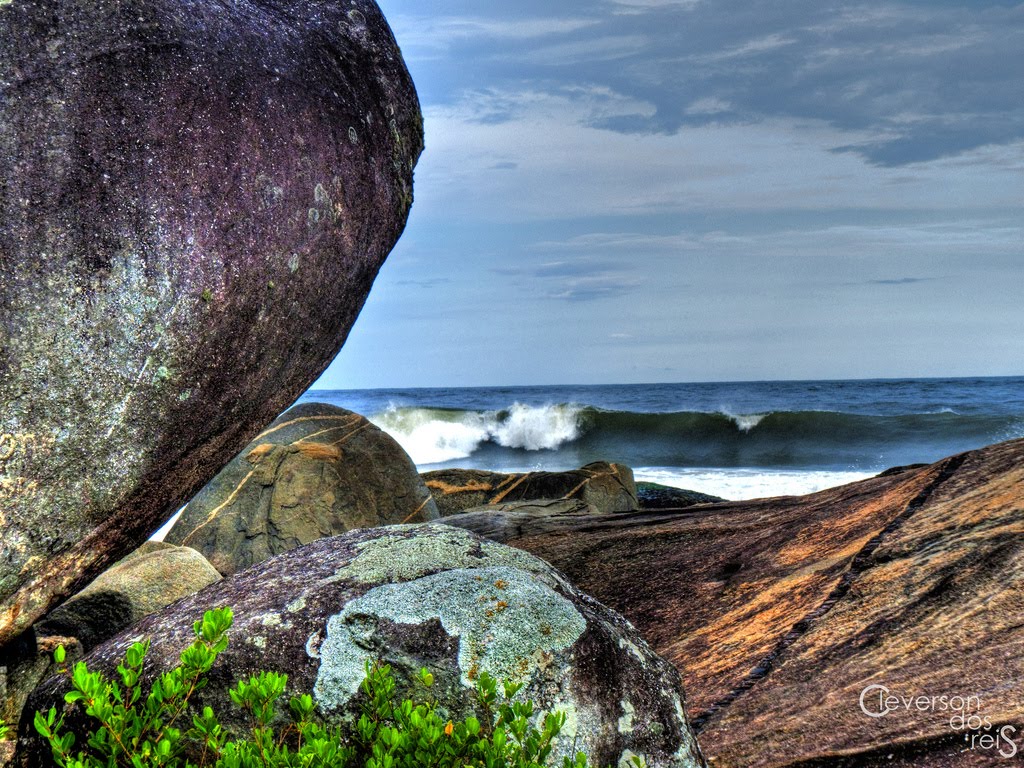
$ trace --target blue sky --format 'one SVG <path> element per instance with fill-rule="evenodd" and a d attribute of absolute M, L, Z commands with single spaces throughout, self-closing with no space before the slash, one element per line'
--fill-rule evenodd
<path fill-rule="evenodd" d="M 516 2 L 381 0 L 421 96 L 427 145 L 416 171 L 415 201 L 406 232 L 383 269 L 344 349 L 316 386 L 336 388 L 1023 374 L 1024 358 L 1024 4 L 998 3 L 687 0 L 520 0 Z"/>

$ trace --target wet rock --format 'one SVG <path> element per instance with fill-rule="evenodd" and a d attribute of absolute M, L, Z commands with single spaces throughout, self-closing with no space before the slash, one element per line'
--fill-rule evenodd
<path fill-rule="evenodd" d="M 201 692 L 205 702 L 214 702 L 233 721 L 225 689 L 229 681 L 263 667 L 288 673 L 290 692 L 311 691 L 322 713 L 330 721 L 339 722 L 358 705 L 357 691 L 367 659 L 381 659 L 393 667 L 403 693 L 423 665 L 436 676 L 432 693 L 454 719 L 475 711 L 474 679 L 483 672 L 524 683 L 523 694 L 545 708 L 566 711 L 567 720 L 557 751 L 586 750 L 595 765 L 621 765 L 622 756 L 640 755 L 648 766 L 704 766 L 686 720 L 678 671 L 654 654 L 625 619 L 575 589 L 549 565 L 522 551 L 496 544 L 448 526 L 435 523 L 356 531 L 310 544 L 238 573 L 154 615 L 93 651 L 85 660 L 93 667 L 111 669 L 138 635 L 154 638 L 147 669 L 151 676 L 173 664 L 191 637 L 193 621 L 208 607 L 232 605 L 236 616 L 230 645 L 214 667 L 211 684 Z M 37 690 L 30 705 L 40 709 L 59 699 L 64 681 L 55 678 Z M 25 731 L 22 746 L 28 756 L 40 747 Z"/>
<path fill-rule="evenodd" d="M 85 649 L 89 649 L 158 610 L 219 580 L 221 576 L 213 566 L 195 549 L 148 541 L 138 550 L 117 563 L 98 577 L 83 590 L 46 616 L 35 628 L 38 635 L 76 636 Z"/>
<path fill-rule="evenodd" d="M 416 94 L 390 30 L 373 0 L 294 0 L 285 10 L 272 3 L 225 3 L 208 0 L 126 0 L 88 4 L 69 0 L 18 0 L 0 5 L 0 383 L 0 645 L 143 541 L 319 376 L 345 339 L 379 268 L 404 226 L 411 202 L 412 168 L 422 148 L 422 125 Z"/>
<path fill-rule="evenodd" d="M 437 508 L 410 458 L 395 440 L 357 413 L 326 404 L 305 403 L 288 410 L 257 437 L 191 501 L 164 540 L 193 547 L 203 553 L 223 575 L 227 575 L 304 544 L 356 528 L 433 520 L 438 517 Z"/>
<path fill-rule="evenodd" d="M 711 764 L 739 768 L 903 766 L 942 768 L 1001 764 L 1005 753 L 1024 751 L 1024 706 L 1018 694 L 1024 675 L 1024 627 L 1019 618 L 1024 612 L 1024 441 L 1018 440 L 806 496 L 719 504 L 674 511 L 547 519 L 549 530 L 527 531 L 506 541 L 550 561 L 578 587 L 628 616 L 658 652 L 680 667 L 689 695 L 689 711 Z M 916 703 L 876 718 L 864 713 L 861 694 L 874 684 Z M 917 708 L 916 697 L 975 697 L 966 708 L 993 727 L 971 731 L 952 719 L 963 712 L 940 705 Z M 867 708 L 879 713 L 878 688 L 868 690 Z"/>
<path fill-rule="evenodd" d="M 456 514 L 477 506 L 498 504 L 511 501 L 577 499 L 594 506 L 601 513 L 623 512 L 637 509 L 637 492 L 631 469 L 625 465 L 606 462 L 594 462 L 579 469 L 562 472 L 539 472 L 507 474 L 478 470 L 448 469 L 427 472 L 422 475 L 436 502 L 442 516 Z"/>
<path fill-rule="evenodd" d="M 694 491 L 682 489 L 651 482 L 637 482 L 637 496 L 640 509 L 656 509 L 683 508 L 699 504 L 715 503 L 724 502 L 723 498 Z"/>

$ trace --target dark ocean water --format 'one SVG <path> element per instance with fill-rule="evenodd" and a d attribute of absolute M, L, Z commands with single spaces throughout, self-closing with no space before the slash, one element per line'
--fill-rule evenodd
<path fill-rule="evenodd" d="M 623 462 L 634 468 L 637 477 L 735 498 L 807 492 L 865 477 L 895 465 L 932 461 L 971 448 L 1024 436 L 1024 377 L 1002 378 L 769 382 L 326 391 L 309 391 L 299 400 L 329 402 L 363 414 L 398 439 L 422 470 L 455 465 L 501 470 L 566 469 L 601 459 Z"/>

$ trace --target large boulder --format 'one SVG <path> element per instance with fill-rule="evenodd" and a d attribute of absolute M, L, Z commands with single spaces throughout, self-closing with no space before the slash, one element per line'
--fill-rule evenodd
<path fill-rule="evenodd" d="M 87 650 L 162 608 L 219 580 L 221 576 L 213 566 L 195 549 L 156 542 L 148 542 L 104 572 L 81 591 L 46 616 L 34 629 L 38 635 L 75 636 Z"/>
<path fill-rule="evenodd" d="M 604 513 L 633 511 L 638 508 L 636 487 L 632 471 L 628 466 L 601 461 L 589 464 L 579 469 L 560 472 L 543 471 L 507 474 L 481 470 L 445 469 L 428 472 L 422 475 L 436 502 L 441 516 L 456 514 L 481 505 L 495 505 L 503 502 L 545 500 L 578 499 Z"/>
<path fill-rule="evenodd" d="M 496 544 L 448 526 L 436 523 L 354 531 L 310 544 L 238 573 L 154 615 L 93 651 L 85 660 L 93 668 L 112 670 L 131 642 L 142 635 L 153 639 L 146 671 L 150 676 L 170 667 L 191 639 L 193 621 L 209 608 L 226 605 L 234 607 L 232 641 L 211 672 L 212 681 L 200 695 L 225 713 L 229 725 L 239 725 L 242 713 L 232 714 L 225 689 L 229 681 L 263 668 L 287 672 L 289 692 L 311 692 L 324 718 L 339 723 L 358 706 L 357 691 L 367 659 L 379 659 L 391 665 L 402 687 L 425 665 L 435 674 L 434 695 L 453 718 L 476 712 L 474 681 L 484 670 L 497 678 L 524 682 L 522 694 L 545 708 L 566 711 L 568 720 L 555 749 L 564 754 L 576 749 L 588 752 L 595 766 L 619 766 L 631 755 L 640 756 L 648 766 L 704 766 L 684 712 L 684 700 L 678 672 L 653 652 L 626 619 L 578 591 L 546 563 L 522 551 Z M 56 677 L 37 690 L 28 707 L 41 710 L 60 700 L 67 680 Z M 27 756 L 40 753 L 38 741 L 23 727 L 22 752 Z"/>
<path fill-rule="evenodd" d="M 290 0 L 286 3 L 226 3 L 215 0 L 18 0 L 0 6 L 0 359 L 0 646 L 141 542 L 318 377 L 343 343 L 379 268 L 404 227 L 411 202 L 412 168 L 422 148 L 422 121 L 414 89 L 388 25 L 373 0 Z"/>
<path fill-rule="evenodd" d="M 551 562 L 578 587 L 628 616 L 657 650 L 680 668 L 689 694 L 689 711 L 710 763 L 726 768 L 913 766 L 920 768 L 961 768 L 1002 764 L 1003 758 L 1024 753 L 1024 701 L 1019 694 L 1024 678 L 1024 522 L 1024 440 L 1017 440 L 805 496 L 707 505 L 680 510 L 592 516 L 551 515 L 503 539 Z"/>
<path fill-rule="evenodd" d="M 356 413 L 327 404 L 306 403 L 288 410 L 259 435 L 191 501 L 164 540 L 200 550 L 224 576 L 293 548 L 355 528 L 434 520 L 438 517 L 436 506 L 409 456 L 393 438 Z"/>

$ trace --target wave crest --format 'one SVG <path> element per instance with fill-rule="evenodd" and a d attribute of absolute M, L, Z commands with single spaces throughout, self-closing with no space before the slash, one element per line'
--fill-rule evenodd
<path fill-rule="evenodd" d="M 398 441 L 417 465 L 434 464 L 468 457 L 484 443 L 491 442 L 503 447 L 530 451 L 553 450 L 578 438 L 580 434 L 579 418 L 582 408 L 571 404 L 536 406 L 514 403 L 509 409 L 498 411 L 470 411 L 447 409 L 389 406 L 384 412 L 371 417 L 371 421 Z"/>

